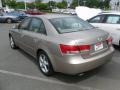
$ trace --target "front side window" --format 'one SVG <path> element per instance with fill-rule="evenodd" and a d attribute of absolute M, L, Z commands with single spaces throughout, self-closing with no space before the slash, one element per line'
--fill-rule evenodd
<path fill-rule="evenodd" d="M 120 24 L 120 16 L 115 15 L 111 15 L 107 17 L 106 22 L 106 23 L 113 24 Z"/>
<path fill-rule="evenodd" d="M 81 19 L 77 17 L 62 17 L 60 18 L 56 18 L 50 19 L 50 21 L 52 24 L 56 29 L 59 33 L 65 33 L 76 32 L 86 30 L 93 28 L 95 28 L 87 22 L 82 20 L 83 19 Z"/>

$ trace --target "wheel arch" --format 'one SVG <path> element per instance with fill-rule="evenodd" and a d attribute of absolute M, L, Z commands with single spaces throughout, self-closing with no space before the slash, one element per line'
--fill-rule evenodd
<path fill-rule="evenodd" d="M 49 53 L 48 51 L 44 50 L 39 48 L 36 52 L 36 56 L 38 60 L 39 51 L 40 52 L 41 51 L 45 52 L 48 56 L 52 65 L 54 71 L 56 69 L 56 65 L 52 57 Z"/>
<path fill-rule="evenodd" d="M 12 19 L 11 20 L 12 23 L 13 19 L 9 17 L 5 19 L 5 21 L 6 23 L 8 19 Z"/>

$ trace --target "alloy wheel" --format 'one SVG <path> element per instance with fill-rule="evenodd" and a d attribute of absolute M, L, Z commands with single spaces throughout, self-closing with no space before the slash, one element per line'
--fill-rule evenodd
<path fill-rule="evenodd" d="M 12 20 L 11 19 L 7 19 L 7 23 L 12 23 Z"/>
<path fill-rule="evenodd" d="M 49 71 L 49 63 L 47 59 L 46 55 L 42 54 L 39 56 L 39 64 L 41 69 L 43 73 L 48 73 Z"/>

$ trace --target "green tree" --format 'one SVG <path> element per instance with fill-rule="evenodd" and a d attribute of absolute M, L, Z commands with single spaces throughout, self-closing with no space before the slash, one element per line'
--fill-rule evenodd
<path fill-rule="evenodd" d="M 16 0 L 6 0 L 5 4 L 6 2 L 6 6 L 7 4 L 10 8 L 14 8 L 15 10 L 17 3 L 16 5 Z"/>
<path fill-rule="evenodd" d="M 25 8 L 24 3 L 25 2 L 17 2 L 16 5 L 17 3 L 16 8 L 17 9 L 24 9 Z"/>
<path fill-rule="evenodd" d="M 78 6 L 78 0 L 72 0 L 71 6 L 69 7 L 74 8 L 77 6 Z"/>
<path fill-rule="evenodd" d="M 62 2 L 57 3 L 57 7 L 60 8 L 67 8 L 67 1 L 66 0 L 62 0 Z"/>
<path fill-rule="evenodd" d="M 93 8 L 94 7 L 99 7 L 99 0 L 87 0 L 86 2 L 86 6 Z"/>
<path fill-rule="evenodd" d="M 36 8 L 35 7 L 35 3 L 27 3 L 27 8 L 32 9 Z"/>
<path fill-rule="evenodd" d="M 72 0 L 71 7 L 72 8 L 74 8 L 79 5 L 81 6 L 85 6 L 84 5 L 92 8 L 93 7 L 99 7 L 104 5 L 105 4 L 101 4 L 101 0 Z"/>
<path fill-rule="evenodd" d="M 35 0 L 35 2 L 37 2 L 41 3 L 43 1 L 41 0 Z"/>
<path fill-rule="evenodd" d="M 50 1 L 47 3 L 49 8 L 55 8 L 57 3 L 54 1 Z"/>
<path fill-rule="evenodd" d="M 110 1 L 112 0 L 105 0 L 104 3 L 105 8 L 110 8 Z"/>
<path fill-rule="evenodd" d="M 42 10 L 47 10 L 48 9 L 48 5 L 45 3 L 37 3 L 36 6 L 37 9 Z"/>
<path fill-rule="evenodd" d="M 3 8 L 4 7 L 6 6 L 5 0 L 1 0 Z"/>

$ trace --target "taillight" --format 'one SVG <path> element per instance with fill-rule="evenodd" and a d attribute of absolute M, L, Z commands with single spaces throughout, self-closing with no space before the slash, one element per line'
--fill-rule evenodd
<path fill-rule="evenodd" d="M 79 48 L 81 52 L 90 51 L 90 45 L 83 45 L 79 46 Z"/>
<path fill-rule="evenodd" d="M 112 45 L 112 38 L 111 37 L 107 39 L 107 43 L 108 45 Z"/>
<path fill-rule="evenodd" d="M 60 44 L 60 49 L 62 54 L 76 54 L 82 52 L 90 51 L 90 45 L 79 45 L 81 46 L 73 45 L 66 45 Z"/>
<path fill-rule="evenodd" d="M 60 44 L 60 47 L 62 54 L 72 54 L 79 53 L 79 47 L 77 46 L 70 45 L 66 45 Z"/>

